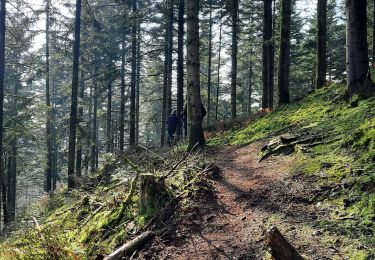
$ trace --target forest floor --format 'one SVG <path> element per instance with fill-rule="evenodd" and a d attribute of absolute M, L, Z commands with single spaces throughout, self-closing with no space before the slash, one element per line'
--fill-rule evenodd
<path fill-rule="evenodd" d="M 210 181 L 211 189 L 207 189 L 191 201 L 191 206 L 182 215 L 182 219 L 176 219 L 170 223 L 166 223 L 167 231 L 144 250 L 140 257 L 146 259 L 256 259 L 269 258 L 267 251 L 267 230 L 272 226 L 276 226 L 283 234 L 296 248 L 302 254 L 309 259 L 345 259 L 350 247 L 357 243 L 347 238 L 320 228 L 321 219 L 329 220 L 329 211 L 319 209 L 319 204 L 312 203 L 308 198 L 313 198 L 319 188 L 316 177 L 300 174 L 291 174 L 290 170 L 295 155 L 287 156 L 275 156 L 259 163 L 258 153 L 265 142 L 259 141 L 248 146 L 240 147 L 226 146 L 213 148 L 207 152 L 221 171 Z"/>

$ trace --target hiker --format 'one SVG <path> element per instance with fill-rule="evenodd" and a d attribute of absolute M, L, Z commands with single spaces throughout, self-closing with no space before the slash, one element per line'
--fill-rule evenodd
<path fill-rule="evenodd" d="M 188 118 L 187 113 L 187 106 L 185 103 L 184 109 L 182 113 L 182 120 L 184 131 L 184 136 L 187 137 L 187 122 Z M 202 120 L 203 122 L 203 118 L 206 116 L 207 112 L 202 102 L 201 101 L 201 106 Z"/>
<path fill-rule="evenodd" d="M 179 123 L 179 119 L 177 116 L 177 111 L 175 110 L 173 110 L 171 114 L 168 118 L 166 124 L 167 122 L 168 140 L 168 145 L 171 146 L 174 140 L 174 136 L 177 128 L 177 124 Z"/>

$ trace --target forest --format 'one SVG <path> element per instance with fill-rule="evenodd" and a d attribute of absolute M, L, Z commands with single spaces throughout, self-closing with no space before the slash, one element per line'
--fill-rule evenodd
<path fill-rule="evenodd" d="M 357 0 L 31 0 L 0 0 L 0 259 L 265 259 L 288 260 L 313 259 L 375 259 L 375 31 L 375 1 Z"/>

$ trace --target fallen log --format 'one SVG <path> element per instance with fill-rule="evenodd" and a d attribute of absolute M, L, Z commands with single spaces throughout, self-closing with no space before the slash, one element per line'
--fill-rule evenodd
<path fill-rule="evenodd" d="M 154 232 L 150 231 L 146 231 L 135 238 L 129 242 L 117 249 L 109 255 L 105 257 L 104 256 L 104 260 L 120 260 L 124 258 L 122 257 L 130 256 L 136 251 L 140 249 L 149 241 L 153 239 L 155 235 Z"/>
<path fill-rule="evenodd" d="M 268 245 L 270 249 L 270 252 L 272 256 L 275 260 L 304 260 L 304 259 L 297 251 L 286 239 L 280 232 L 276 227 L 271 227 L 271 228 L 268 232 Z"/>

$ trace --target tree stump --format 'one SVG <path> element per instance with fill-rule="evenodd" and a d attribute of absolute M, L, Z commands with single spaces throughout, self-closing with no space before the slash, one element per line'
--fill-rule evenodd
<path fill-rule="evenodd" d="M 149 174 L 145 175 L 140 175 L 140 179 L 139 202 L 140 212 L 145 213 L 156 209 L 160 207 L 161 201 L 165 193 L 165 187 L 164 180 L 155 176 L 156 175 Z"/>
<path fill-rule="evenodd" d="M 276 227 L 273 227 L 269 230 L 268 235 L 268 245 L 270 248 L 272 257 L 277 260 L 304 260 L 304 259 L 297 251 L 286 239 L 280 232 Z"/>

